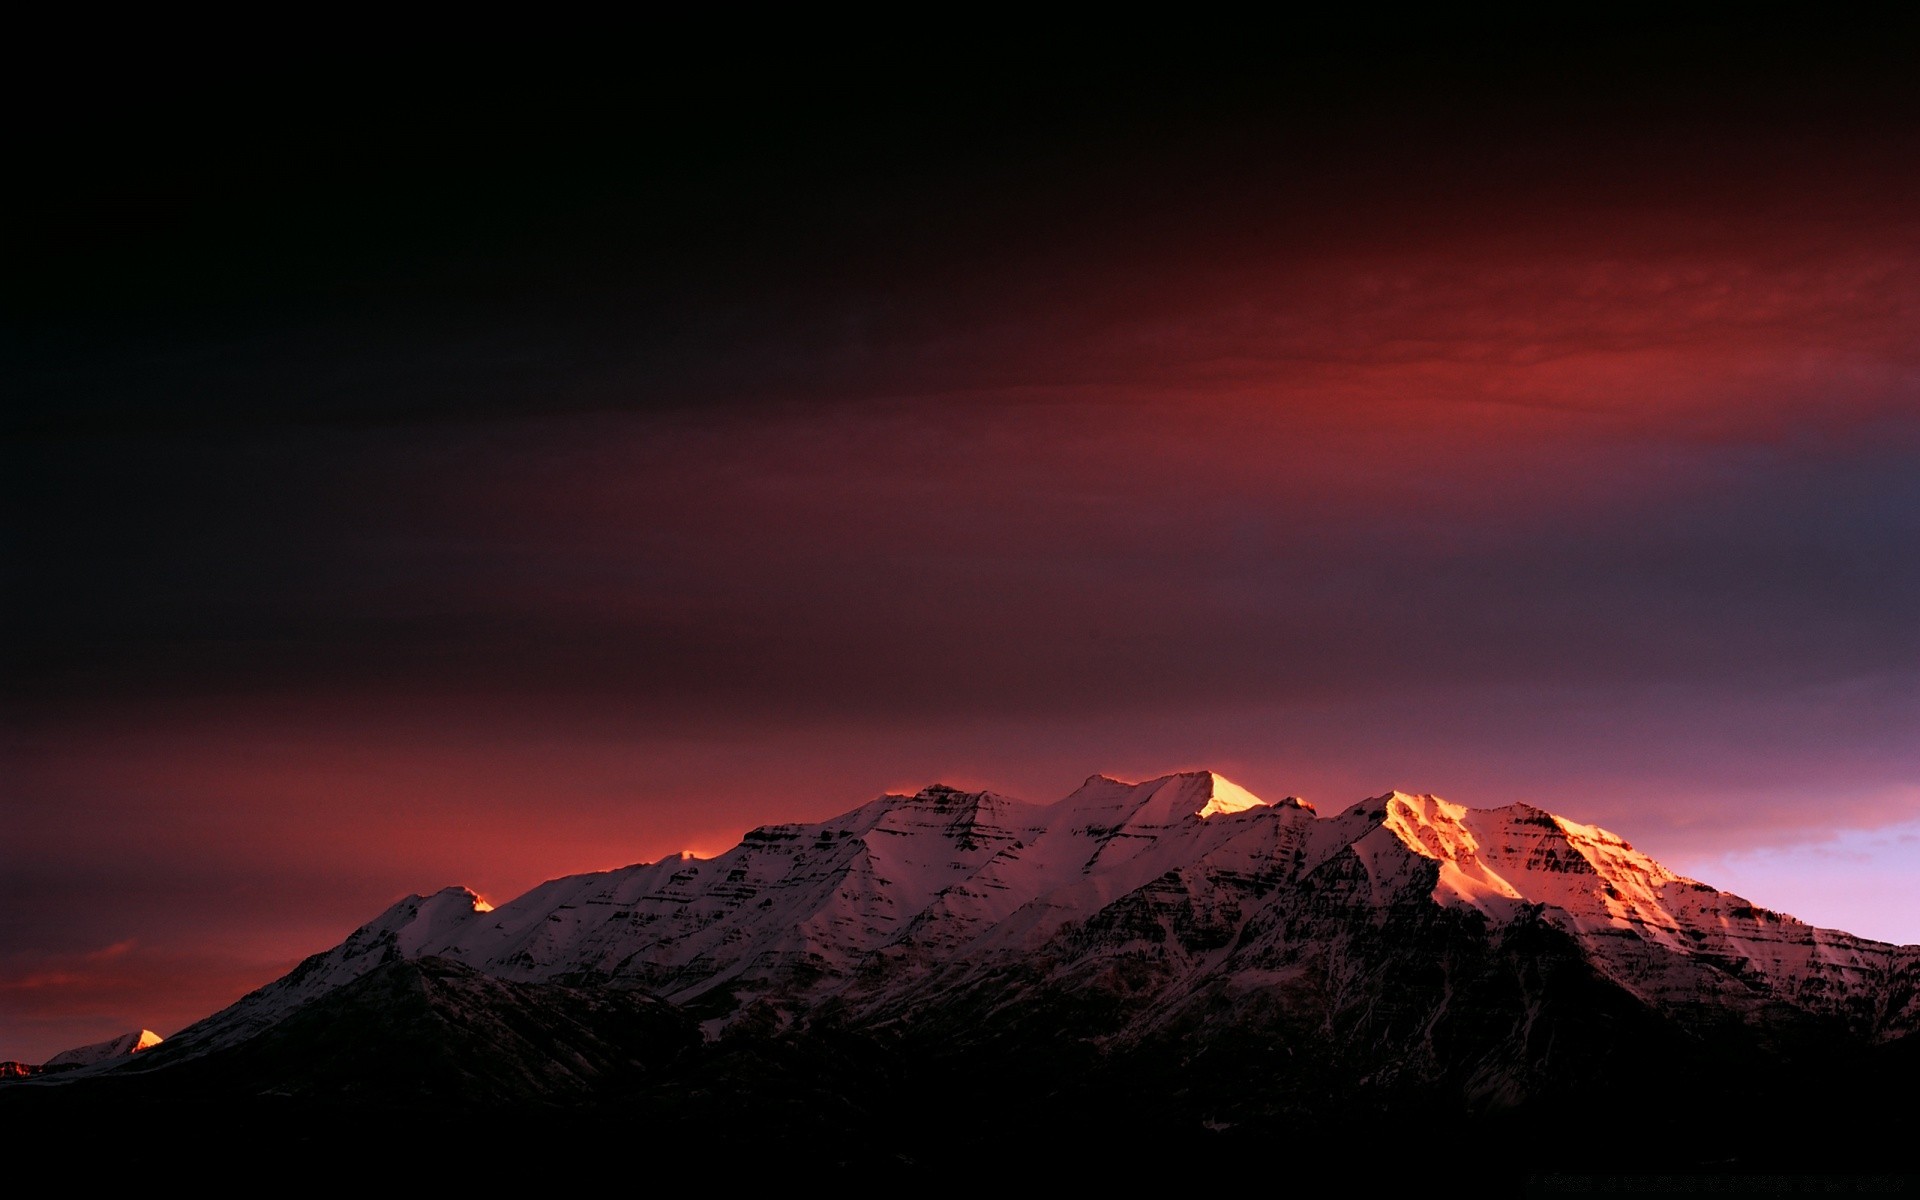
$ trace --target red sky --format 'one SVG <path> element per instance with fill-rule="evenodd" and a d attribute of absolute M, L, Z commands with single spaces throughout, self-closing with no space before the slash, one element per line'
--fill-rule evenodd
<path fill-rule="evenodd" d="M 38 225 L 7 294 L 8 490 L 0 1056 L 30 1060 L 143 1025 L 168 1034 L 329 945 L 398 896 L 461 881 L 500 901 L 549 876 L 728 846 L 756 823 L 819 818 L 935 779 L 1052 801 L 1093 772 L 1139 777 L 1209 765 L 1268 798 L 1302 793 L 1326 811 L 1396 786 L 1485 807 L 1522 799 L 1613 829 L 1671 865 L 1819 923 L 1918 941 L 1920 477 L 1920 147 L 1898 30 L 1578 31 L 1541 26 L 1488 38 L 1298 29 L 1277 57 L 989 58 L 968 68 L 671 70 L 636 81 L 536 46 L 520 74 L 445 62 L 419 78 L 367 54 L 361 89 L 331 104 L 320 59 L 154 90 L 155 110 L 78 109 L 39 133 Z"/>

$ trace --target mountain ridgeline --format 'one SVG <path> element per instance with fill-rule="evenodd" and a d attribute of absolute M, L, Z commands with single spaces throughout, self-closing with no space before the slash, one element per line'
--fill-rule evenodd
<path fill-rule="evenodd" d="M 714 859 L 688 857 L 553 880 L 496 909 L 461 887 L 406 899 L 280 979 L 123 1064 L 62 1076 L 63 1089 L 132 1104 L 189 1096 L 195 1104 L 272 1103 L 339 1122 L 370 1111 L 503 1112 L 649 1129 L 661 1142 L 726 1147 L 745 1135 L 904 1170 L 949 1161 L 965 1145 L 1043 1124 L 1061 1136 L 1108 1137 L 1119 1120 L 1164 1152 L 1256 1158 L 1306 1129 L 1325 1147 L 1370 1145 L 1384 1121 L 1443 1119 L 1508 1131 L 1509 1167 L 1829 1167 L 1817 1142 L 1778 1137 L 1778 1121 L 1873 1147 L 1912 1120 L 1909 1080 L 1920 1053 L 1920 950 L 1816 928 L 1669 871 L 1613 834 L 1522 804 L 1487 811 L 1394 791 L 1325 817 L 1293 797 L 1269 805 L 1210 771 L 1132 784 L 1098 776 L 1050 807 L 941 786 L 880 798 L 827 822 L 763 826 Z M 1621 1106 L 1667 1112 L 1677 1132 L 1623 1129 Z M 1582 1126 L 1615 1131 L 1572 1164 L 1563 1132 Z"/>

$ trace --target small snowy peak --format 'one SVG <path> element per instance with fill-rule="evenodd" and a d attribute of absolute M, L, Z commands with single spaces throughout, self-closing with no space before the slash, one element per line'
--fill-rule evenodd
<path fill-rule="evenodd" d="M 1353 840 L 1374 839 L 1373 828 L 1383 830 L 1415 855 L 1438 862 L 1440 871 L 1431 897 L 1440 904 L 1470 906 L 1498 920 L 1513 916 L 1521 905 L 1545 905 L 1564 914 L 1575 930 L 1632 929 L 1646 937 L 1674 945 L 1680 923 L 1662 899 L 1670 884 L 1692 884 L 1640 853 L 1609 831 L 1568 820 L 1522 802 L 1498 809 L 1474 809 L 1430 795 L 1395 791 L 1357 803 L 1333 821 L 1343 836 L 1357 825 L 1368 831 Z M 1371 862 L 1388 848 L 1383 842 L 1371 850 Z"/>
<path fill-rule="evenodd" d="M 1391 792 L 1384 795 L 1360 800 L 1331 816 L 1317 818 L 1309 828 L 1305 852 L 1308 870 L 1329 860 L 1385 822 L 1389 815 L 1389 800 L 1403 793 Z"/>
<path fill-rule="evenodd" d="M 1301 809 L 1284 818 L 1261 800 L 1209 771 L 1165 776 L 1137 784 L 1096 775 L 1047 812 L 1047 826 L 1035 839 L 1008 849 L 943 898 L 933 915 L 958 917 L 970 927 L 994 924 L 979 946 L 1034 947 L 1068 923 L 1082 920 L 1167 872 L 1191 868 L 1220 853 L 1222 869 L 1265 875 L 1272 870 L 1270 855 L 1282 844 L 1298 839 L 1282 830 L 1291 822 L 1311 823 L 1313 817 Z"/>
<path fill-rule="evenodd" d="M 452 886 L 428 896 L 409 897 L 414 903 L 411 918 L 394 928 L 396 945 L 402 957 L 419 957 L 424 947 L 444 945 L 463 926 L 478 916 L 493 911 L 492 906 L 466 887 Z"/>
<path fill-rule="evenodd" d="M 1474 809 L 1430 795 L 1395 791 L 1360 803 L 1335 819 L 1346 824 L 1375 821 L 1415 854 L 1438 861 L 1441 870 L 1432 896 L 1437 903 L 1469 905 L 1497 919 L 1512 915 L 1520 904 L 1545 905 L 1565 913 L 1575 929 L 1630 928 L 1658 941 L 1671 942 L 1679 923 L 1661 899 L 1668 884 L 1690 884 L 1606 830 L 1574 822 L 1522 802 L 1498 809 Z"/>
<path fill-rule="evenodd" d="M 1056 866 L 1074 863 L 1077 874 L 1097 874 L 1128 862 L 1164 838 L 1193 832 L 1203 824 L 1202 811 L 1215 801 L 1212 772 L 1191 772 L 1131 783 L 1096 775 L 1047 812 L 1045 829 L 1037 840 L 1039 853 L 1028 856 L 1029 865 L 1044 860 Z M 1034 896 L 1047 889 L 1027 888 Z M 1240 802 L 1229 796 L 1228 805 Z"/>
<path fill-rule="evenodd" d="M 969 848 L 978 843 L 1007 843 L 1035 833 L 1042 824 L 1044 809 L 991 791 L 969 792 L 936 783 L 911 797 L 889 796 L 881 798 L 886 804 L 870 830 L 884 834 L 910 836 L 931 833 Z"/>
<path fill-rule="evenodd" d="M 1414 895 L 1412 889 L 1418 887 L 1441 897 L 1442 887 L 1427 888 L 1426 881 L 1431 879 L 1424 861 L 1434 856 L 1423 854 L 1408 845 L 1403 837 L 1385 823 L 1374 825 L 1345 848 L 1359 867 L 1365 882 L 1364 900 L 1376 910 L 1407 901 Z M 1449 894 L 1447 900 L 1456 898 Z"/>
<path fill-rule="evenodd" d="M 1049 829 L 1056 829 L 1073 822 L 1090 822 L 1109 826 L 1118 823 L 1118 818 L 1138 804 L 1140 788 L 1153 786 L 1126 782 L 1102 775 L 1090 776 L 1077 790 L 1049 808 Z"/>
<path fill-rule="evenodd" d="M 1396 791 L 1387 795 L 1382 802 L 1385 814 L 1382 824 L 1412 848 L 1426 857 L 1447 860 L 1473 855 L 1476 848 L 1475 841 L 1462 822 L 1468 811 L 1465 806 L 1450 803 L 1428 794 L 1412 795 Z"/>
<path fill-rule="evenodd" d="M 128 1057 L 158 1045 L 164 1040 L 151 1030 L 141 1029 L 115 1038 L 63 1051 L 48 1060 L 43 1069 L 56 1069 L 88 1066 Z"/>
<path fill-rule="evenodd" d="M 1677 882 L 1694 882 L 1671 871 L 1648 856 L 1637 851 L 1621 837 L 1607 830 L 1547 814 L 1577 850 L 1604 875 L 1629 875 L 1662 884 Z"/>
<path fill-rule="evenodd" d="M 1889 949 L 1838 931 L 1817 929 L 1670 871 L 1610 831 L 1562 817 L 1527 803 L 1477 810 L 1429 795 L 1394 791 L 1362 801 L 1309 829 L 1308 869 L 1347 853 L 1359 872 L 1349 877 L 1375 909 L 1411 899 L 1410 889 L 1431 887 L 1430 900 L 1446 907 L 1471 907 L 1501 924 L 1535 910 L 1579 939 L 1596 967 L 1642 996 L 1685 1002 L 1719 989 L 1737 997 L 1767 996 L 1813 1010 L 1845 1011 L 1888 978 Z"/>
<path fill-rule="evenodd" d="M 309 956 L 287 974 L 176 1035 L 168 1047 L 193 1056 L 246 1040 L 309 1002 L 396 958 L 443 952 L 461 930 L 493 910 L 471 889 L 453 886 L 428 895 L 410 895 L 398 901 L 329 950 Z"/>
<path fill-rule="evenodd" d="M 1211 771 L 1195 771 L 1160 777 L 1140 783 L 1128 783 L 1103 776 L 1092 776 L 1081 788 L 1054 807 L 1057 814 L 1090 828 L 1142 830 L 1175 826 L 1193 818 L 1204 818 L 1266 807 L 1266 802 Z M 1049 827 L 1058 828 L 1061 823 L 1057 818 Z"/>
<path fill-rule="evenodd" d="M 1473 810 L 1428 794 L 1410 794 L 1394 791 L 1381 801 L 1386 815 L 1379 826 L 1417 854 L 1440 862 L 1439 875 L 1432 894 L 1436 903 L 1467 905 L 1496 918 L 1510 917 L 1526 896 L 1494 866 L 1483 858 L 1481 842 L 1468 823 Z"/>
<path fill-rule="evenodd" d="M 1177 775 L 1145 782 L 1132 789 L 1125 804 L 1128 810 L 1119 824 L 1129 832 L 1166 828 L 1196 817 L 1211 800 L 1209 780 L 1199 776 L 1181 776 Z"/>
<path fill-rule="evenodd" d="M 1203 818 L 1266 807 L 1268 803 L 1218 774 L 1207 772 L 1205 776 L 1209 793 L 1207 801 L 1196 814 Z"/>
<path fill-rule="evenodd" d="M 979 819 L 991 824 L 995 817 L 1038 808 L 992 791 L 971 791 L 936 782 L 913 793 L 886 793 L 849 812 L 815 824 L 767 827 L 771 830 L 798 831 L 803 835 L 824 829 L 862 834 L 881 827 L 892 829 L 964 826 Z"/>
<path fill-rule="evenodd" d="M 942 893 L 969 880 L 998 856 L 1012 851 L 1039 835 L 1045 813 L 1042 809 L 991 792 L 959 793 L 949 790 L 940 795 L 921 794 L 922 804 L 894 809 L 862 839 L 863 853 L 851 867 L 861 886 L 889 894 L 893 902 L 888 913 L 897 930 L 931 906 Z"/>
<path fill-rule="evenodd" d="M 1327 819 L 1343 823 L 1368 826 L 1384 822 L 1390 814 L 1390 804 L 1396 798 L 1411 798 L 1410 794 L 1397 791 L 1391 791 L 1381 795 L 1365 798 L 1355 802 Z"/>
<path fill-rule="evenodd" d="M 1468 810 L 1467 823 L 1476 835 L 1480 856 L 1509 881 L 1531 902 L 1547 904 L 1568 914 L 1578 929 L 1633 929 L 1656 940 L 1679 946 L 1673 935 L 1680 925 L 1663 900 L 1663 889 L 1670 883 L 1690 883 L 1629 846 L 1623 839 L 1605 830 L 1571 821 L 1530 805 L 1516 804 L 1501 809 Z"/>

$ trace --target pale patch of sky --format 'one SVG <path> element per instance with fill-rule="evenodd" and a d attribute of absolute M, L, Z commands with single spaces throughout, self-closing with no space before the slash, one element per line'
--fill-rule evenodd
<path fill-rule="evenodd" d="M 1847 830 L 1818 841 L 1685 857 L 1667 864 L 1675 870 L 1817 926 L 1842 929 L 1862 936 L 1904 944 L 1920 944 L 1920 819 L 1873 829 Z"/>

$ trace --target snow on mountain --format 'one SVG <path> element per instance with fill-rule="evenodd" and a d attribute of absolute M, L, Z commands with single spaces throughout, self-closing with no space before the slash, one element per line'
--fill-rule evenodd
<path fill-rule="evenodd" d="M 1406 848 L 1440 864 L 1432 898 L 1441 904 L 1471 906 L 1496 921 L 1507 921 L 1527 906 L 1541 906 L 1548 919 L 1576 936 L 1607 975 L 1653 1002 L 1669 1004 L 1753 992 L 1815 1010 L 1838 1012 L 1852 1004 L 1914 954 L 1847 933 L 1817 928 L 1672 872 L 1610 832 L 1524 804 L 1479 811 L 1426 795 L 1411 796 L 1396 792 L 1376 802 L 1387 813 L 1380 826 Z M 1656 946 L 1669 954 L 1648 954 Z"/>
<path fill-rule="evenodd" d="M 1305 960 L 1359 943 L 1397 913 L 1452 912 L 1491 931 L 1542 920 L 1571 938 L 1593 970 L 1663 1011 L 1713 1004 L 1739 1012 L 1780 1004 L 1839 1019 L 1866 1036 L 1889 1038 L 1920 1026 L 1920 947 L 1898 947 L 1806 925 L 1667 870 L 1613 834 L 1523 804 L 1478 811 L 1431 796 L 1389 792 L 1324 818 L 1295 797 L 1270 805 L 1210 771 L 1129 783 L 1096 775 L 1051 807 L 937 785 L 911 795 L 885 795 L 827 822 L 763 826 L 712 860 L 682 854 L 648 864 L 552 880 L 493 910 L 462 887 L 406 899 L 290 974 L 175 1038 L 203 1049 L 240 1042 L 307 1003 L 387 962 L 438 955 L 503 980 L 638 987 L 704 1013 L 710 1033 L 751 1013 L 779 1025 L 801 1019 L 831 997 L 843 1014 L 897 1014 L 1018 969 L 1071 983 L 1101 978 L 1118 963 L 1149 964 L 1138 1020 L 1172 1020 L 1193 995 L 1255 994 L 1298 975 Z"/>
<path fill-rule="evenodd" d="M 55 1055 L 44 1064 L 42 1069 L 59 1069 L 89 1066 L 125 1058 L 159 1045 L 164 1039 L 150 1030 L 140 1029 L 115 1038 L 70 1049 Z"/>
<path fill-rule="evenodd" d="M 463 887 L 448 887 L 429 896 L 409 895 L 354 932 L 336 948 L 306 958 L 288 974 L 251 993 L 233 1005 L 179 1032 L 169 1043 L 170 1052 L 188 1052 L 241 1043 L 318 998 L 384 964 L 429 953 L 461 925 L 493 910 L 478 895 Z"/>

